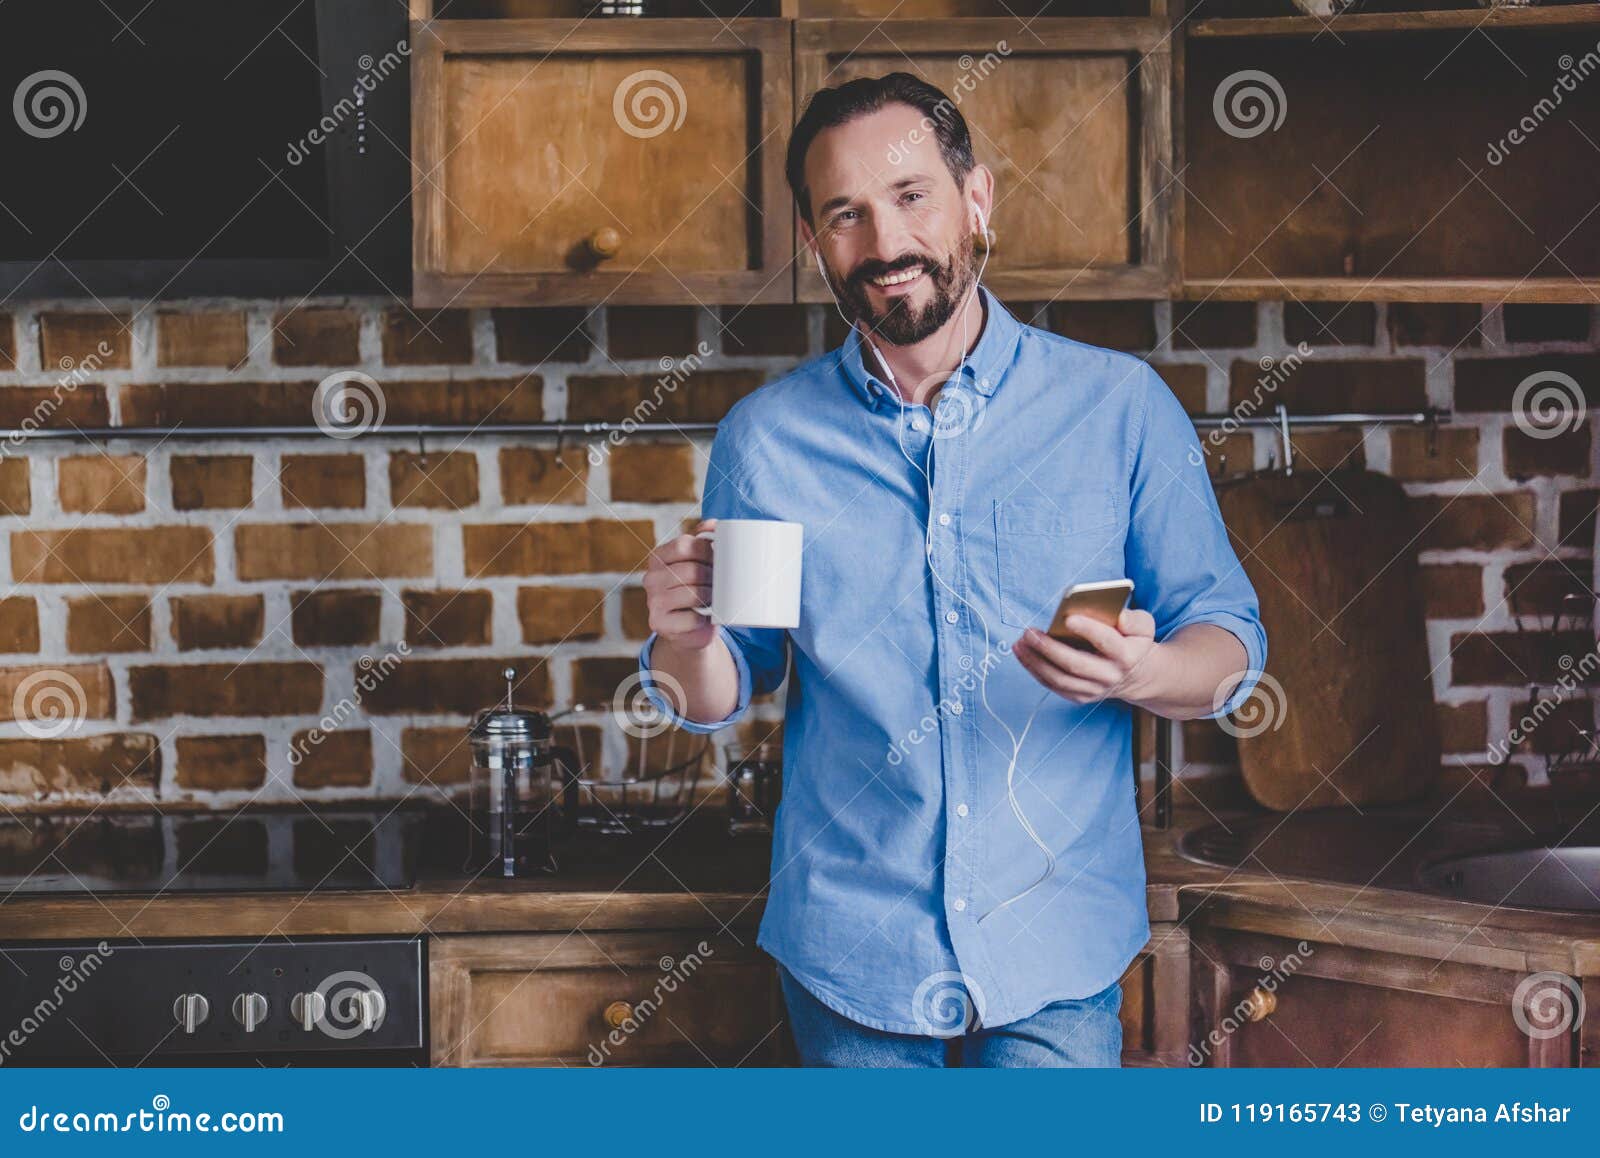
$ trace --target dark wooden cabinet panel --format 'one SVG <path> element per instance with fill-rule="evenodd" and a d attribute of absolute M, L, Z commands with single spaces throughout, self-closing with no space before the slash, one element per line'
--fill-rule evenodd
<path fill-rule="evenodd" d="M 1195 1025 L 1191 1062 L 1211 1066 L 1568 1066 L 1577 1064 L 1579 1029 L 1569 1018 L 1563 1031 L 1526 1033 L 1515 1011 L 1532 991 L 1527 974 L 1452 961 L 1216 929 L 1200 929 L 1194 936 Z M 1546 983 L 1545 999 L 1557 997 Z"/>
<path fill-rule="evenodd" d="M 1464 300 L 1593 300 L 1600 289 L 1600 217 L 1592 210 L 1600 169 L 1600 99 L 1558 89 L 1561 63 L 1593 49 L 1596 25 L 1489 27 L 1443 31 L 1411 30 L 1345 38 L 1333 32 L 1269 37 L 1270 21 L 1247 21 L 1259 35 L 1190 35 L 1185 49 L 1185 289 L 1194 296 Z M 1195 27 L 1225 32 L 1228 20 Z"/>
<path fill-rule="evenodd" d="M 423 305 L 782 301 L 791 297 L 792 215 L 782 173 L 782 150 L 792 118 L 791 25 L 778 19 L 629 21 L 439 21 L 419 35 L 414 59 L 415 297 Z"/>
<path fill-rule="evenodd" d="M 435 938 L 430 944 L 431 1053 L 434 1065 L 465 1066 L 508 1065 L 767 1065 L 786 1057 L 788 1036 L 776 971 L 768 959 L 753 948 L 753 930 L 746 945 L 727 935 L 692 930 L 648 933 L 487 935 Z"/>

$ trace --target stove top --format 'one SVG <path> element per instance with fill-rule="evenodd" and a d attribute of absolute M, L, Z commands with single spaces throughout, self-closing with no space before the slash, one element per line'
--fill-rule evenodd
<path fill-rule="evenodd" d="M 403 890 L 415 884 L 417 856 L 429 818 L 423 810 L 358 806 L 321 808 L 249 809 L 228 813 L 103 812 L 12 817 L 0 820 L 0 900 L 12 895 L 87 893 L 185 893 L 218 891 Z"/>

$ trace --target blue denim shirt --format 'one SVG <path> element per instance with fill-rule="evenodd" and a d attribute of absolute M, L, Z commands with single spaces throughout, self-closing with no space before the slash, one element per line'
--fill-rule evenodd
<path fill-rule="evenodd" d="M 802 610 L 797 630 L 719 628 L 739 670 L 738 706 L 725 721 L 681 724 L 708 732 L 738 720 L 754 695 L 778 688 L 791 661 L 784 736 L 784 796 L 776 821 L 771 887 L 758 941 L 823 1003 L 859 1023 L 893 1032 L 945 1034 L 938 1005 L 954 995 L 982 1025 L 1006 1025 L 1057 1001 L 1090 996 L 1115 981 L 1148 938 L 1144 867 L 1130 761 L 1131 709 L 1117 700 L 1079 706 L 1044 691 L 1009 652 L 1025 625 L 1046 627 L 1064 589 L 1072 583 L 1131 577 L 1134 605 L 1153 614 L 1159 640 L 1192 623 L 1220 624 L 1244 643 L 1250 672 L 1223 710 L 1244 700 L 1266 658 L 1256 597 L 1228 541 L 1191 421 L 1159 376 L 1140 360 L 1022 325 L 985 291 L 986 324 L 975 350 L 931 411 L 899 400 L 864 362 L 860 336 L 753 393 L 730 410 L 713 443 L 703 504 L 705 518 L 774 518 L 804 523 Z M 1037 704 L 1014 769 L 1017 803 L 1057 860 L 1052 876 L 1017 903 L 1002 905 L 1037 881 L 1047 863 L 1010 805 L 1005 787 L 1014 741 Z M 648 674 L 653 635 L 639 657 Z"/>

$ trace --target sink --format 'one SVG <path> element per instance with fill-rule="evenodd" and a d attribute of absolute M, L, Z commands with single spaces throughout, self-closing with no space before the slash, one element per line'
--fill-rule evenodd
<path fill-rule="evenodd" d="M 1555 848 L 1541 847 L 1480 853 L 1444 859 L 1426 867 L 1422 873 L 1423 882 L 1431 891 L 1481 904 L 1600 912 L 1600 846 L 1568 846 Z"/>
<path fill-rule="evenodd" d="M 1537 829 L 1512 817 L 1442 815 L 1423 810 L 1385 810 L 1324 809 L 1292 814 L 1255 814 L 1196 827 L 1178 838 L 1178 854 L 1197 863 L 1288 878 L 1426 893 L 1479 904 L 1600 913 L 1600 834 L 1591 822 L 1578 831 L 1547 816 Z"/>

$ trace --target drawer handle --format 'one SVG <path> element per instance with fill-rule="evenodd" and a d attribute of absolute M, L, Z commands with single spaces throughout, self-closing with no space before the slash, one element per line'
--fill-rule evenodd
<path fill-rule="evenodd" d="M 594 231 L 587 240 L 587 247 L 596 258 L 603 260 L 616 256 L 620 249 L 622 241 L 619 231 L 611 227 L 603 227 Z"/>
<path fill-rule="evenodd" d="M 1252 1022 L 1262 1022 L 1277 1009 L 1277 997 L 1275 992 L 1256 986 L 1240 1003 L 1246 1019 Z"/>
<path fill-rule="evenodd" d="M 626 1001 L 618 1000 L 607 1005 L 603 1014 L 604 1019 L 612 1028 L 621 1029 L 634 1015 L 633 1007 Z"/>

